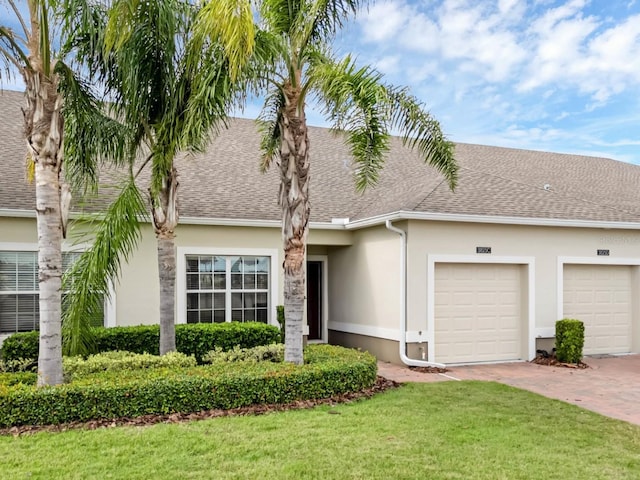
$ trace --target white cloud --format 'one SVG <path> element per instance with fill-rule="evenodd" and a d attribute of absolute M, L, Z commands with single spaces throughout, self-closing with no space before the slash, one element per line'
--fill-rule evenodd
<path fill-rule="evenodd" d="M 406 22 L 407 15 L 411 10 L 401 1 L 393 0 L 391 1 L 376 4 L 369 9 L 365 16 L 366 20 L 361 22 L 361 26 L 364 34 L 365 41 L 380 42 L 392 39 Z"/>

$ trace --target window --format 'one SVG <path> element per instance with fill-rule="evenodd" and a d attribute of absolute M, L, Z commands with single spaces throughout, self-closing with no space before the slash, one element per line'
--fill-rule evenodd
<path fill-rule="evenodd" d="M 270 257 L 254 256 L 186 255 L 186 299 L 187 323 L 220 323 L 230 321 L 255 321 L 267 323 L 269 309 Z"/>
<path fill-rule="evenodd" d="M 0 251 L 0 334 L 30 331 L 39 329 L 38 264 L 38 252 L 26 251 Z M 76 252 L 63 252 L 63 269 L 65 272 L 80 254 Z M 104 313 L 98 318 L 92 319 L 90 324 L 102 326 L 104 321 Z"/>

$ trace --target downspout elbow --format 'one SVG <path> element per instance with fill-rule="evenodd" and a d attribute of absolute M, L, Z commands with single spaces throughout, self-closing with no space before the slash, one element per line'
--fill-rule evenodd
<path fill-rule="evenodd" d="M 405 231 L 394 226 L 391 220 L 387 219 L 385 225 L 388 230 L 400 235 L 401 241 L 401 300 L 400 323 L 399 355 L 402 362 L 407 366 L 426 367 L 434 367 L 445 368 L 444 364 L 409 358 L 406 354 L 406 341 L 407 319 L 407 235 Z"/>

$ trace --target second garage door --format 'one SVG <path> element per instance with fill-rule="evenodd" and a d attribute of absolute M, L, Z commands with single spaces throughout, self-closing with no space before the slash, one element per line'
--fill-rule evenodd
<path fill-rule="evenodd" d="M 436 263 L 435 271 L 435 358 L 438 363 L 460 363 L 517 360 L 522 358 L 523 330 L 522 323 L 522 286 L 521 278 L 522 266 L 509 264 L 480 264 Z"/>
<path fill-rule="evenodd" d="M 632 331 L 632 271 L 630 266 L 612 265 L 570 265 L 564 265 L 563 317 L 568 318 L 577 318 L 585 323 L 585 337 L 584 354 L 601 354 L 626 353 L 631 351 Z"/>

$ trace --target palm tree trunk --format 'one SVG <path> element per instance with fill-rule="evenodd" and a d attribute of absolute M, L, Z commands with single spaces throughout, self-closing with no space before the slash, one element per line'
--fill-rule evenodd
<path fill-rule="evenodd" d="M 23 73 L 27 87 L 27 108 L 24 112 L 25 132 L 30 154 L 35 163 L 36 207 L 38 239 L 38 260 L 40 335 L 38 366 L 38 386 L 54 385 L 63 383 L 61 324 L 62 230 L 60 176 L 62 161 L 62 140 L 63 122 L 61 114 L 62 99 L 58 93 L 56 85 L 39 73 L 26 69 Z"/>
<path fill-rule="evenodd" d="M 171 172 L 164 181 L 164 185 L 158 196 L 156 204 L 152 209 L 154 228 L 157 239 L 160 297 L 160 334 L 159 351 L 161 355 L 176 350 L 175 329 L 175 299 L 176 265 L 175 231 L 178 221 L 177 191 L 179 183 L 176 169 L 172 168 Z"/>
<path fill-rule="evenodd" d="M 39 321 L 40 337 L 38 363 L 38 386 L 59 384 L 63 382 L 62 361 L 61 319 L 62 235 L 59 202 L 58 174 L 52 166 L 45 163 L 41 157 L 36 164 L 36 201 L 38 244 L 39 300 Z"/>
<path fill-rule="evenodd" d="M 160 342 L 159 346 L 160 356 L 176 350 L 174 310 L 175 309 L 176 257 L 175 243 L 174 241 L 175 235 L 173 233 L 161 235 L 157 239 L 159 276 L 160 290 Z"/>
<path fill-rule="evenodd" d="M 309 201 L 309 140 L 303 105 L 299 105 L 300 90 L 289 85 L 285 85 L 286 104 L 281 121 L 282 138 L 280 156 L 280 204 L 283 215 L 282 231 L 284 247 L 284 304 L 286 321 L 285 328 L 285 361 L 299 364 L 303 364 L 303 328 L 306 272 L 305 263 L 305 252 L 310 210 Z"/>

